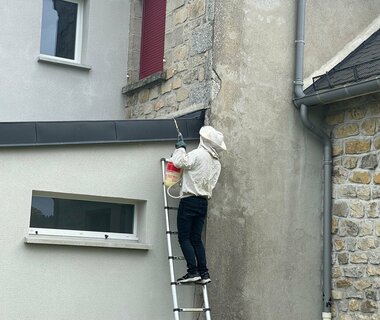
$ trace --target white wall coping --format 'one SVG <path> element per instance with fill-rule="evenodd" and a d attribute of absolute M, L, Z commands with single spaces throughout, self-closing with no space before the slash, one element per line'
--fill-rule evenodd
<path fill-rule="evenodd" d="M 140 243 L 135 241 L 121 240 L 100 239 L 96 239 L 76 237 L 52 236 L 33 235 L 29 235 L 24 238 L 24 243 L 29 244 L 55 245 L 81 246 L 90 247 L 112 248 L 121 249 L 129 249 L 144 250 L 148 250 L 152 249 L 152 245 L 145 243 Z"/>

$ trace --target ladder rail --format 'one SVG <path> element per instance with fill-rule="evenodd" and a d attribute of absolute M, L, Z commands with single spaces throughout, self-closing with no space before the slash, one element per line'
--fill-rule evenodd
<path fill-rule="evenodd" d="M 162 183 L 164 199 L 165 215 L 166 229 L 166 233 L 168 252 L 169 256 L 173 256 L 172 251 L 170 233 L 167 232 L 170 231 L 169 214 L 168 204 L 165 183 L 164 184 L 165 178 L 165 159 L 161 159 L 162 169 Z M 170 279 L 171 283 L 172 299 L 174 310 L 179 308 L 178 307 L 178 303 L 176 287 L 176 283 L 174 274 L 174 270 L 173 259 L 169 259 Z M 179 311 L 174 311 L 174 316 L 175 320 L 179 320 Z"/>
<path fill-rule="evenodd" d="M 174 267 L 174 260 L 183 260 L 183 257 L 173 256 L 171 238 L 171 234 L 176 234 L 179 232 L 174 232 L 170 230 L 169 214 L 169 210 L 174 208 L 168 206 L 168 201 L 165 184 L 165 165 L 166 159 L 162 157 L 161 161 L 162 177 L 162 184 L 164 200 L 165 221 L 166 229 L 166 233 L 169 261 L 170 276 L 173 307 L 174 316 L 175 320 L 180 320 L 179 313 L 182 312 L 204 312 L 205 314 L 206 320 L 211 320 L 211 312 L 209 304 L 207 289 L 207 285 L 202 283 L 202 291 L 204 304 L 203 308 L 178 308 L 177 287 L 177 283 L 175 278 Z"/>

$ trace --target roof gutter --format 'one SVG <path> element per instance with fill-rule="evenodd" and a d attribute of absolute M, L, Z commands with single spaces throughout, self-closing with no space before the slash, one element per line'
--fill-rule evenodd
<path fill-rule="evenodd" d="M 295 92 L 294 103 L 298 108 L 303 104 L 308 106 L 319 105 L 324 105 L 339 101 L 361 96 L 366 95 L 380 91 L 380 77 L 378 76 L 372 79 L 362 81 L 359 83 L 345 85 L 342 87 L 334 88 L 327 91 L 317 92 L 309 95 L 305 95 L 300 89 L 299 85 L 295 86 Z"/>
<path fill-rule="evenodd" d="M 304 126 L 318 137 L 322 141 L 324 149 L 323 168 L 323 235 L 323 306 L 322 319 L 326 320 L 331 318 L 331 220 L 332 194 L 332 147 L 330 139 L 323 129 L 314 124 L 309 120 L 308 113 L 311 106 L 320 105 L 324 105 L 339 101 L 370 94 L 380 91 L 380 77 L 378 77 L 353 84 L 349 84 L 341 87 L 306 95 L 303 90 L 304 54 L 304 46 L 305 14 L 306 0 L 297 0 L 297 13 L 296 36 L 295 69 L 294 92 L 293 102 L 300 112 L 301 119 Z"/>

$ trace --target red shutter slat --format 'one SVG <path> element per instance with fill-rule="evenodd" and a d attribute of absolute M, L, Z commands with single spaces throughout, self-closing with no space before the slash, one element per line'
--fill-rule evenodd
<path fill-rule="evenodd" d="M 164 47 L 165 39 L 165 28 L 166 6 L 166 0 L 144 0 L 143 6 L 142 29 L 140 60 L 140 79 L 144 78 L 155 73 L 163 70 Z"/>

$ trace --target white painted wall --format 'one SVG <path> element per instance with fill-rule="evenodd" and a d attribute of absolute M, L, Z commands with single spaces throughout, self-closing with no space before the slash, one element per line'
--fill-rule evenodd
<path fill-rule="evenodd" d="M 117 144 L 113 145 L 15 148 L 0 149 L 0 284 L 0 319 L 13 320 L 29 320 L 44 319 L 65 320 L 69 319 L 82 320 L 165 320 L 172 319 L 172 305 L 167 254 L 160 159 L 171 155 L 173 147 L 172 143 Z M 99 196 L 146 200 L 145 224 L 146 232 L 146 242 L 153 245 L 149 251 L 137 250 L 30 244 L 24 244 L 24 238 L 28 233 L 31 204 L 32 190 L 37 190 Z M 195 287 L 183 287 L 178 289 L 182 306 L 191 306 Z M 176 262 L 177 276 L 181 276 L 185 269 L 185 262 Z M 176 238 L 173 243 L 175 248 L 174 254 L 179 254 Z M 181 320 L 191 318 L 183 316 Z"/>
<path fill-rule="evenodd" d="M 84 40 L 82 55 L 84 64 L 93 66 L 90 71 L 59 65 L 54 65 L 43 63 L 37 61 L 40 50 L 40 39 L 42 12 L 42 1 L 15 0 L 11 1 L 1 0 L 0 23 L 1 28 L 0 39 L 0 71 L 0 121 L 78 120 L 83 120 L 125 119 L 124 101 L 120 89 L 125 85 L 129 22 L 129 0 L 86 0 Z"/>

